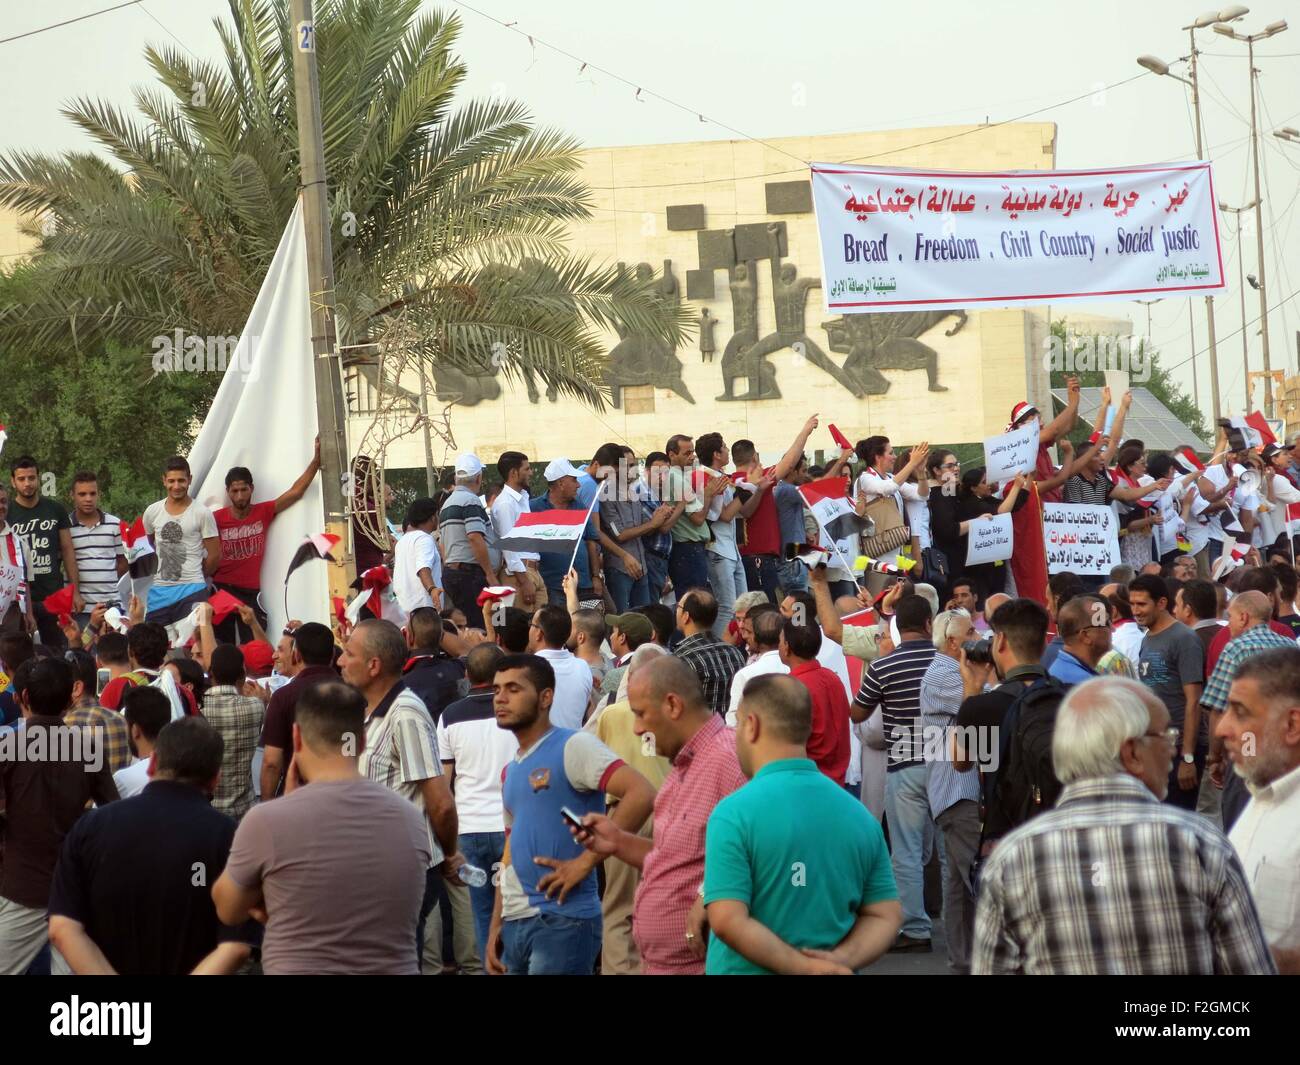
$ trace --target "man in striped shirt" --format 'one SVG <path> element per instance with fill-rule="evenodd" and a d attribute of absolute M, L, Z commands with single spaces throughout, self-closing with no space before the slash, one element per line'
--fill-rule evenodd
<path fill-rule="evenodd" d="M 923 900 L 923 872 L 927 853 L 932 849 L 934 827 L 929 804 L 920 717 L 920 685 L 937 651 L 931 641 L 932 617 L 928 602 L 917 595 L 906 595 L 897 602 L 895 615 L 901 640 L 894 651 L 870 663 L 850 712 L 855 722 L 862 723 L 880 706 L 888 754 L 885 808 L 890 828 L 892 865 L 904 914 L 902 932 L 893 950 L 929 952 L 931 925 Z"/>
<path fill-rule="evenodd" d="M 950 738 L 964 697 L 964 684 L 960 664 L 962 644 L 976 635 L 968 612 L 959 609 L 943 612 L 934 620 L 933 641 L 937 651 L 921 682 L 920 696 L 925 732 L 925 754 L 928 768 L 927 789 L 931 812 L 944 840 L 943 911 L 950 966 L 959 973 L 968 973 L 975 912 L 975 899 L 969 871 L 980 846 L 981 824 L 979 809 L 980 787 L 978 773 L 957 771 L 950 755 Z"/>
<path fill-rule="evenodd" d="M 94 471 L 82 471 L 75 474 L 72 494 L 74 502 L 70 530 L 80 581 L 78 587 L 85 604 L 86 612 L 76 615 L 76 619 L 83 628 L 92 608 L 97 604 L 118 605 L 118 582 L 127 571 L 127 559 L 122 540 L 120 522 L 116 516 L 103 512 L 99 506 L 99 488 Z"/>

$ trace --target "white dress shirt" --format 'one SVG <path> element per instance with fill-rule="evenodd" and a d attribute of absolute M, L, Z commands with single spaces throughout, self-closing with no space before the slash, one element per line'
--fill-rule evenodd
<path fill-rule="evenodd" d="M 394 552 L 393 590 L 402 609 L 408 614 L 420 607 L 433 607 L 434 603 L 418 576 L 420 570 L 426 568 L 430 569 L 434 587 L 441 588 L 441 557 L 437 546 L 431 534 L 418 529 L 411 529 L 397 542 Z"/>
<path fill-rule="evenodd" d="M 577 730 L 582 729 L 593 686 L 593 675 L 588 664 L 565 649 L 542 649 L 535 652 L 550 663 L 556 678 L 556 687 L 550 713 L 550 723 L 557 727 Z"/>
<path fill-rule="evenodd" d="M 767 674 L 785 674 L 789 672 L 787 665 L 781 661 L 779 650 L 773 649 L 759 655 L 757 659 L 743 667 L 733 676 L 730 692 L 730 703 L 724 720 L 729 727 L 735 727 L 738 707 L 746 684 L 750 679 Z"/>
<path fill-rule="evenodd" d="M 498 540 L 512 531 L 521 514 L 530 513 L 530 500 L 527 494 L 515 490 L 508 485 L 503 485 L 491 508 L 492 527 Z M 501 551 L 502 557 L 508 573 L 522 573 L 526 570 L 525 561 L 539 561 L 539 555 L 532 552 Z"/>
<path fill-rule="evenodd" d="M 1289 950 L 1300 948 L 1300 767 L 1296 767 L 1263 788 L 1252 789 L 1252 797 L 1228 836 L 1240 859 L 1259 913 L 1262 929 L 1270 947 Z"/>

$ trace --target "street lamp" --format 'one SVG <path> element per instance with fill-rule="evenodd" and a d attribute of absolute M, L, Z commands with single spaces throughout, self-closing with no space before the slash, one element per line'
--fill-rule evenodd
<path fill-rule="evenodd" d="M 1247 327 L 1245 303 L 1245 289 L 1243 257 L 1244 253 L 1241 244 L 1242 225 L 1241 214 L 1256 206 L 1255 200 L 1240 207 L 1232 207 L 1221 200 L 1218 205 L 1220 210 L 1226 214 L 1232 214 L 1235 219 L 1235 235 L 1238 245 L 1239 290 L 1241 313 L 1241 329 L 1244 379 L 1246 392 L 1246 409 L 1243 413 L 1249 413 L 1250 387 Z"/>
<path fill-rule="evenodd" d="M 1189 79 L 1171 72 L 1169 65 L 1158 57 L 1148 54 L 1137 57 L 1138 64 L 1155 75 L 1171 77 L 1190 87 L 1194 114 L 1194 128 L 1197 158 L 1204 160 L 1203 131 L 1197 75 L 1197 51 L 1195 31 L 1212 25 L 1216 28 L 1236 20 L 1249 12 L 1247 7 L 1236 5 L 1214 12 L 1205 13 L 1183 28 L 1189 33 L 1190 52 Z M 1209 342 L 1211 397 L 1214 424 L 1218 423 L 1221 417 L 1220 390 L 1217 363 L 1217 347 L 1213 297 L 1206 294 L 1205 301 Z M 1193 342 L 1192 347 L 1193 355 L 1192 366 L 1194 389 L 1196 380 L 1195 347 Z"/>
<path fill-rule="evenodd" d="M 1257 33 L 1248 35 L 1239 33 L 1226 23 L 1231 20 L 1222 20 L 1213 27 L 1215 33 L 1248 44 L 1251 142 L 1253 158 L 1260 310 L 1263 362 L 1266 384 L 1265 413 L 1268 418 L 1273 416 L 1273 399 L 1268 325 L 1264 257 L 1264 241 L 1262 221 L 1262 198 L 1260 188 L 1260 170 L 1256 108 L 1256 82 L 1258 72 L 1254 66 L 1253 49 L 1255 43 L 1287 30 L 1286 20 L 1280 20 L 1270 23 Z"/>

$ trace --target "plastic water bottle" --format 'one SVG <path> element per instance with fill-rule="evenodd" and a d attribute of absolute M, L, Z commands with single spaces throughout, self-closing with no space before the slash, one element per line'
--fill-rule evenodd
<path fill-rule="evenodd" d="M 458 869 L 457 874 L 462 882 L 469 887 L 482 887 L 486 885 L 488 880 L 487 872 L 476 866 L 465 864 Z"/>

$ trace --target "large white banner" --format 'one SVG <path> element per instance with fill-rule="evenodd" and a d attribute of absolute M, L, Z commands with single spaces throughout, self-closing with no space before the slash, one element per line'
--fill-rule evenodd
<path fill-rule="evenodd" d="M 811 174 L 824 271 L 822 284 L 828 311 L 845 313 L 932 310 L 1192 293 L 1205 294 L 1225 288 L 1211 167 L 1207 161 L 1181 164 L 1064 171 L 953 172 L 814 163 Z"/>
<path fill-rule="evenodd" d="M 311 461 L 317 426 L 305 236 L 300 200 L 293 212 L 208 415 L 188 458 L 195 479 L 190 494 L 213 510 L 227 505 L 224 477 L 231 466 L 248 466 L 255 480 L 254 501 L 272 500 L 290 487 Z M 293 573 L 285 615 L 284 582 L 290 559 L 307 536 L 325 530 L 322 485 L 318 476 L 300 501 L 276 517 L 269 530 L 261 575 L 262 603 L 269 616 L 268 633 L 273 643 L 289 618 L 330 624 L 327 563 L 310 562 Z"/>
<path fill-rule="evenodd" d="M 1112 567 L 1121 563 L 1118 530 L 1118 519 L 1113 508 L 1106 505 L 1043 502 L 1044 535 L 1049 574 L 1067 571 L 1080 575 L 1107 576 Z"/>

